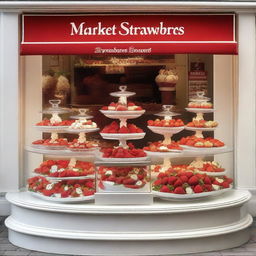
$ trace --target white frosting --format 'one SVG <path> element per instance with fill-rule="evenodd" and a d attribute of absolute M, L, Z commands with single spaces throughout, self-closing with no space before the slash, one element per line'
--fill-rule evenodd
<path fill-rule="evenodd" d="M 58 171 L 58 166 L 57 165 L 53 165 L 50 170 L 50 173 L 54 173 Z"/>
<path fill-rule="evenodd" d="M 220 184 L 221 183 L 225 180 L 218 178 L 216 178 L 216 182 L 217 180 Z"/>
<path fill-rule="evenodd" d="M 212 184 L 212 186 L 214 189 L 215 190 L 220 190 L 220 186 L 215 184 Z"/>
<path fill-rule="evenodd" d="M 106 176 L 109 176 L 113 174 L 112 170 L 107 170 L 105 173 Z"/>
<path fill-rule="evenodd" d="M 188 187 L 185 189 L 187 194 L 193 194 L 194 192 L 192 188 L 190 187 Z"/>
<path fill-rule="evenodd" d="M 46 187 L 46 190 L 51 190 L 53 188 L 54 184 L 52 182 L 50 185 L 49 183 Z"/>
<path fill-rule="evenodd" d="M 138 176 L 135 174 L 133 174 L 129 177 L 134 180 L 138 180 Z"/>
<path fill-rule="evenodd" d="M 58 114 L 59 113 L 53 113 L 51 118 L 50 119 L 50 123 L 52 124 L 56 124 L 62 122 L 62 120 Z"/>
<path fill-rule="evenodd" d="M 141 186 L 143 184 L 141 180 L 139 180 L 135 183 L 137 186 Z"/>
<path fill-rule="evenodd" d="M 115 110 L 115 107 L 113 106 L 108 106 L 108 110 Z"/>
<path fill-rule="evenodd" d="M 67 185 L 65 186 L 64 187 L 64 191 L 68 191 L 69 187 Z"/>
<path fill-rule="evenodd" d="M 79 187 L 80 188 L 76 188 L 76 193 L 80 195 L 83 195 L 83 192 L 81 188 Z"/>

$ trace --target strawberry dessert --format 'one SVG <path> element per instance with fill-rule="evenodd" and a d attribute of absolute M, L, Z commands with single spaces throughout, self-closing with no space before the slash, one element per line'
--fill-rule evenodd
<path fill-rule="evenodd" d="M 189 166 L 190 169 L 199 170 L 197 171 L 204 172 L 209 172 L 213 173 L 215 172 L 219 173 L 220 172 L 224 172 L 225 170 L 225 169 L 221 167 L 221 166 L 218 162 L 212 161 L 193 161 Z"/>
<path fill-rule="evenodd" d="M 141 149 L 137 149 L 132 145 L 134 144 L 129 143 L 127 148 L 121 147 L 108 148 L 104 148 L 101 150 L 103 153 L 103 158 L 134 158 L 145 157 L 147 156 L 145 152 Z"/>
<path fill-rule="evenodd" d="M 101 108 L 102 110 L 117 111 L 139 111 L 143 110 L 142 107 L 138 106 L 135 103 L 131 102 L 126 103 L 128 104 L 119 103 L 121 102 L 114 103 L 116 102 L 111 102 L 110 105 L 106 106 L 104 106 Z"/>
<path fill-rule="evenodd" d="M 90 120 L 80 119 L 81 120 L 76 120 L 70 125 L 69 129 L 72 130 L 77 130 L 88 129 L 97 128 L 97 124 L 94 122 Z"/>
<path fill-rule="evenodd" d="M 67 146 L 69 150 L 74 151 L 85 151 L 91 149 L 96 149 L 94 148 L 98 147 L 98 143 L 95 141 L 83 141 L 78 139 L 74 139 L 73 141 L 68 143 L 68 146 Z"/>
<path fill-rule="evenodd" d="M 137 125 L 131 124 L 127 124 L 127 126 L 119 126 L 118 122 L 114 121 L 113 122 L 102 129 L 101 133 L 115 133 L 113 134 L 119 133 L 123 134 L 132 133 L 143 133 L 144 131 L 136 126 Z"/>
<path fill-rule="evenodd" d="M 180 145 L 182 145 L 199 148 L 208 148 L 219 147 L 223 147 L 225 144 L 221 141 L 220 140 L 209 137 L 207 138 L 199 138 L 195 136 L 186 136 L 188 137 L 183 137 L 179 142 Z"/>
<path fill-rule="evenodd" d="M 34 192 L 41 194 L 48 197 L 65 198 L 70 198 L 79 197 L 90 196 L 94 194 L 95 192 L 95 183 L 93 179 L 72 180 L 68 180 L 60 181 L 52 183 L 43 177 L 39 176 L 38 176 L 28 179 L 28 190 Z"/>
<path fill-rule="evenodd" d="M 188 194 L 208 192 L 219 190 L 227 188 L 230 188 L 233 181 L 232 179 L 225 177 L 227 176 L 215 177 L 209 176 L 205 174 L 195 173 L 192 171 L 186 170 L 188 171 L 177 171 L 170 168 L 168 171 L 159 173 L 157 180 L 153 184 L 153 190 L 156 191 L 165 193 L 184 194 Z"/>
<path fill-rule="evenodd" d="M 166 127 L 179 127 L 184 126 L 184 124 L 182 120 L 180 119 L 167 119 L 159 120 L 161 119 L 158 119 L 154 120 L 148 120 L 148 126 Z"/>
<path fill-rule="evenodd" d="M 207 121 L 202 119 L 200 120 L 193 119 L 193 121 L 188 123 L 187 126 L 188 127 L 204 128 L 214 128 L 218 126 L 218 122 L 214 121 Z"/>
<path fill-rule="evenodd" d="M 34 170 L 35 173 L 51 177 L 69 177 L 82 176 L 93 175 L 94 173 L 94 166 L 91 162 L 77 161 L 75 162 L 74 166 L 71 166 L 70 161 L 66 160 L 47 160 L 43 162 L 42 162 L 39 167 Z"/>
<path fill-rule="evenodd" d="M 34 145 L 38 146 L 53 147 L 51 148 L 58 147 L 62 147 L 60 148 L 68 146 L 68 142 L 66 138 L 58 138 L 54 139 L 45 139 L 37 140 L 31 143 Z"/>
<path fill-rule="evenodd" d="M 213 108 L 213 104 L 209 102 L 210 100 L 210 98 L 204 96 L 205 94 L 205 92 L 203 91 L 199 91 L 198 93 L 197 91 L 197 96 L 190 99 L 191 100 L 188 105 L 188 108 L 198 108 L 209 109 Z"/>
<path fill-rule="evenodd" d="M 99 187 L 104 190 L 110 189 L 112 188 L 108 186 L 117 186 L 117 185 L 132 189 L 140 189 L 145 186 L 145 185 L 148 181 L 147 172 L 147 167 L 110 167 L 100 166 L 99 168 L 99 172 L 100 178 Z"/>
<path fill-rule="evenodd" d="M 189 108 L 200 108 L 209 109 L 213 108 L 213 104 L 209 102 L 189 102 L 188 107 Z"/>
<path fill-rule="evenodd" d="M 143 148 L 144 150 L 154 152 L 170 152 L 178 150 L 183 150 L 182 147 L 180 147 L 179 143 L 173 141 L 169 144 L 166 144 L 161 141 L 157 141 L 159 142 L 148 143 L 150 144 L 148 146 Z"/>
<path fill-rule="evenodd" d="M 50 120 L 46 118 L 44 119 L 40 122 L 35 125 L 38 126 L 69 126 L 75 121 L 73 120 L 63 120 L 59 122 L 56 122 L 52 123 L 51 120 Z"/>

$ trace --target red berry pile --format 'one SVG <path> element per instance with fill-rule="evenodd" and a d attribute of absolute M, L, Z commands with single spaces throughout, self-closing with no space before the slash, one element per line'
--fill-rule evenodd
<path fill-rule="evenodd" d="M 136 111 L 143 110 L 142 107 L 138 106 L 134 103 L 129 101 L 127 105 L 122 104 L 118 102 L 117 103 L 113 102 L 111 102 L 109 106 L 104 106 L 103 105 L 102 110 L 121 111 Z"/>
<path fill-rule="evenodd" d="M 204 138 L 199 138 L 195 136 L 186 136 L 188 137 L 183 137 L 179 142 L 181 145 L 185 145 L 194 147 L 203 148 L 221 147 L 222 147 L 225 145 L 222 141 L 210 137 Z"/>
<path fill-rule="evenodd" d="M 50 139 L 45 139 L 37 140 L 33 142 L 31 143 L 35 145 L 50 146 L 67 146 L 68 144 L 68 140 L 65 138 L 60 138 L 58 139 L 57 139 L 53 141 Z"/>
<path fill-rule="evenodd" d="M 49 182 L 46 178 L 40 176 L 36 176 L 29 179 L 28 180 L 28 190 L 31 191 L 35 192 L 40 193 L 45 196 L 49 196 L 55 197 L 59 196 L 62 198 L 88 196 L 93 195 L 95 192 L 95 183 L 93 179 L 71 180 L 60 181 L 60 182 L 54 184 Z"/>
<path fill-rule="evenodd" d="M 42 162 L 39 167 L 34 170 L 34 172 L 40 174 L 40 175 L 44 175 L 52 177 L 66 177 L 85 176 L 94 174 L 94 166 L 93 164 L 89 162 L 78 161 L 77 160 L 75 165 L 72 169 L 68 167 L 70 161 L 66 160 L 47 160 L 43 162 Z"/>
<path fill-rule="evenodd" d="M 143 130 L 137 127 L 136 125 L 132 124 L 127 124 L 127 127 L 125 126 L 120 127 L 118 123 L 115 121 L 112 122 L 112 123 L 103 128 L 104 129 L 100 132 L 103 133 L 143 133 Z"/>
<path fill-rule="evenodd" d="M 69 126 L 75 121 L 73 120 L 64 120 L 58 123 L 56 123 L 52 124 L 49 119 L 45 119 L 35 125 L 40 126 Z"/>
<path fill-rule="evenodd" d="M 154 152 L 169 152 L 173 150 L 182 150 L 182 149 L 178 143 L 173 141 L 169 144 L 165 145 L 162 141 L 157 141 L 159 142 L 154 142 L 149 144 L 148 146 L 143 148 L 144 150 Z"/>
<path fill-rule="evenodd" d="M 152 126 L 165 127 L 179 127 L 184 126 L 184 124 L 182 120 L 181 119 L 177 119 L 165 120 L 156 119 L 156 120 L 152 121 L 154 120 L 148 120 L 148 126 Z"/>
<path fill-rule="evenodd" d="M 166 193 L 183 194 L 189 194 L 207 192 L 228 188 L 230 187 L 233 180 L 224 176 L 219 177 L 215 177 L 209 176 L 205 174 L 195 173 L 192 171 L 175 171 L 172 169 L 164 173 L 159 173 L 157 180 L 153 184 L 153 190 Z"/>
<path fill-rule="evenodd" d="M 77 140 L 79 139 L 74 139 L 73 141 L 68 143 L 68 148 L 73 151 L 81 151 L 97 147 L 98 145 L 98 143 L 94 141 L 86 141 L 81 143 Z"/>
<path fill-rule="evenodd" d="M 126 148 L 121 147 L 113 148 L 104 148 L 101 150 L 103 153 L 103 158 L 133 158 L 142 157 L 146 157 L 146 153 L 141 149 L 137 149 L 130 143 L 127 145 L 130 147 Z"/>
<path fill-rule="evenodd" d="M 116 185 L 122 185 L 128 188 L 134 189 L 138 189 L 143 187 L 147 182 L 147 168 L 145 167 L 106 167 L 102 166 L 100 167 L 99 168 L 100 180 L 100 184 L 99 185 L 101 189 L 104 189 L 104 181 L 112 182 Z"/>

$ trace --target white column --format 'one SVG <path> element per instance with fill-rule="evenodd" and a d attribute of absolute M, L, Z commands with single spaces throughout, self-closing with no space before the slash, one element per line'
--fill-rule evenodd
<path fill-rule="evenodd" d="M 230 55 L 214 55 L 213 71 L 214 77 L 213 76 L 214 86 L 213 92 L 214 96 L 214 107 L 216 110 L 214 113 L 214 120 L 220 124 L 214 133 L 214 137 L 224 142 L 229 147 L 233 148 L 234 144 L 234 114 L 233 110 L 234 102 L 234 64 L 234 57 Z M 227 175 L 233 177 L 234 173 L 234 156 L 233 152 L 217 155 L 213 158 L 220 163 L 228 172 Z"/>
<path fill-rule="evenodd" d="M 235 120 L 236 124 L 235 137 L 235 145 L 236 149 L 235 153 L 236 183 L 238 188 L 251 189 L 256 189 L 256 177 L 255 173 L 256 163 L 256 145 L 255 134 L 256 130 L 255 123 L 256 125 L 255 106 L 256 94 L 255 85 L 256 87 L 255 78 L 256 67 L 255 64 L 255 46 L 256 48 L 255 40 L 256 36 L 255 25 L 255 14 L 242 13 L 238 15 L 238 35 L 239 45 L 238 68 L 238 81 L 235 92 L 235 100 L 234 104 L 235 108 Z"/>
<path fill-rule="evenodd" d="M 36 130 L 33 126 L 34 125 L 42 120 L 42 115 L 40 112 L 42 109 L 42 56 L 22 56 L 22 70 L 24 89 L 23 96 L 24 94 L 24 141 L 24 145 L 30 145 L 32 141 L 34 141 L 42 138 L 42 132 Z M 33 170 L 39 166 L 43 159 L 43 155 L 39 154 L 36 154 L 24 151 L 24 160 L 23 164 L 24 168 L 23 177 L 23 182 L 22 186 L 26 185 L 26 179 L 31 176 Z"/>
<path fill-rule="evenodd" d="M 20 137 L 20 127 L 19 112 L 21 108 L 21 104 L 19 92 L 20 88 L 19 87 L 19 13 L 6 13 L 2 12 L 0 15 L 0 192 L 15 191 L 19 190 L 20 152 L 20 145 L 19 141 Z"/>

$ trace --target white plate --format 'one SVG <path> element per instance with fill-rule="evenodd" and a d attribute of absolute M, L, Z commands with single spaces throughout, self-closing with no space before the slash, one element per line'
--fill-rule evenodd
<path fill-rule="evenodd" d="M 213 131 L 218 127 L 206 128 L 192 127 L 190 127 L 186 126 L 185 129 L 191 131 Z"/>
<path fill-rule="evenodd" d="M 99 128 L 93 128 L 77 129 L 73 129 L 67 128 L 65 131 L 65 132 L 70 133 L 76 133 L 74 134 L 83 133 L 88 133 L 95 132 L 99 130 Z"/>
<path fill-rule="evenodd" d="M 221 176 L 226 175 L 227 171 L 219 172 L 210 172 L 198 171 L 199 173 L 208 175 L 209 176 Z"/>
<path fill-rule="evenodd" d="M 100 147 L 94 147 L 90 148 L 81 149 L 73 148 L 68 148 L 67 150 L 72 152 L 85 153 L 95 153 L 95 151 Z"/>
<path fill-rule="evenodd" d="M 184 200 L 199 199 L 212 196 L 217 196 L 222 194 L 226 192 L 231 190 L 233 188 L 225 188 L 227 189 L 223 189 L 215 191 L 198 193 L 188 194 L 180 194 L 168 193 L 160 192 L 152 190 L 153 195 L 156 197 L 158 197 L 165 200 L 171 200 L 169 201 L 176 200 Z"/>
<path fill-rule="evenodd" d="M 128 188 L 121 184 L 115 184 L 114 182 L 106 181 L 102 181 L 103 185 L 104 185 L 105 189 L 99 189 L 103 192 L 148 192 L 149 190 L 149 185 L 147 182 L 142 188 L 136 189 Z"/>
<path fill-rule="evenodd" d="M 196 147 L 184 145 L 180 145 L 181 147 L 185 149 L 190 150 L 201 152 L 210 152 L 221 151 L 227 149 L 227 146 L 219 147 Z"/>
<path fill-rule="evenodd" d="M 145 134 L 146 133 L 114 133 L 116 134 L 112 133 L 100 133 L 101 136 L 105 139 L 119 140 L 120 139 L 131 140 L 140 139 L 144 138 Z"/>
<path fill-rule="evenodd" d="M 95 175 L 80 176 L 68 177 L 53 177 L 49 176 L 36 173 L 33 173 L 33 176 L 41 176 L 49 180 L 57 181 L 66 180 L 74 180 L 89 179 L 95 179 Z"/>
<path fill-rule="evenodd" d="M 155 133 L 162 134 L 162 135 L 169 134 L 175 134 L 180 132 L 185 128 L 184 126 L 178 127 L 164 127 L 152 126 L 148 126 L 149 129 Z"/>
<path fill-rule="evenodd" d="M 146 152 L 148 156 L 164 157 L 178 157 L 182 156 L 182 152 L 184 151 L 174 150 L 171 152 L 154 152 L 145 150 L 145 152 Z"/>
<path fill-rule="evenodd" d="M 130 111 L 117 111 L 105 110 L 101 110 L 99 111 L 107 117 L 114 119 L 133 119 L 139 117 L 146 112 L 144 111 L 146 110 Z"/>
<path fill-rule="evenodd" d="M 41 199 L 48 201 L 62 203 L 74 203 L 88 201 L 94 200 L 94 195 L 90 196 L 77 197 L 69 198 L 64 198 L 52 197 L 45 196 L 41 194 L 36 192 L 28 191 L 30 193 L 34 196 Z"/>
<path fill-rule="evenodd" d="M 148 159 L 147 155 L 146 157 L 130 158 L 107 158 L 99 156 L 99 157 L 96 158 L 102 162 L 113 162 L 126 163 L 128 164 L 132 162 L 132 163 L 136 162 L 137 163 L 143 162 L 148 160 Z"/>
<path fill-rule="evenodd" d="M 67 148 L 67 146 L 49 146 L 37 144 L 33 144 L 30 146 L 36 149 L 40 149 L 45 150 L 43 149 L 50 150 L 54 150 L 52 151 L 57 150 L 63 150 Z"/>
<path fill-rule="evenodd" d="M 215 109 L 213 108 L 209 109 L 205 108 L 185 108 L 188 112 L 197 113 L 211 113 L 215 111 Z"/>
<path fill-rule="evenodd" d="M 83 152 L 71 151 L 66 149 L 58 150 L 53 150 L 37 148 L 30 146 L 26 146 L 25 149 L 29 152 L 30 152 L 47 155 L 65 156 L 68 157 L 84 157 L 82 158 L 89 157 L 94 157 L 95 153 L 96 150 L 92 151 Z"/>
<path fill-rule="evenodd" d="M 42 132 L 51 133 L 55 132 L 60 133 L 62 132 L 63 134 L 66 130 L 66 128 L 67 130 L 69 126 L 44 126 L 34 125 L 33 127 L 38 130 Z"/>

